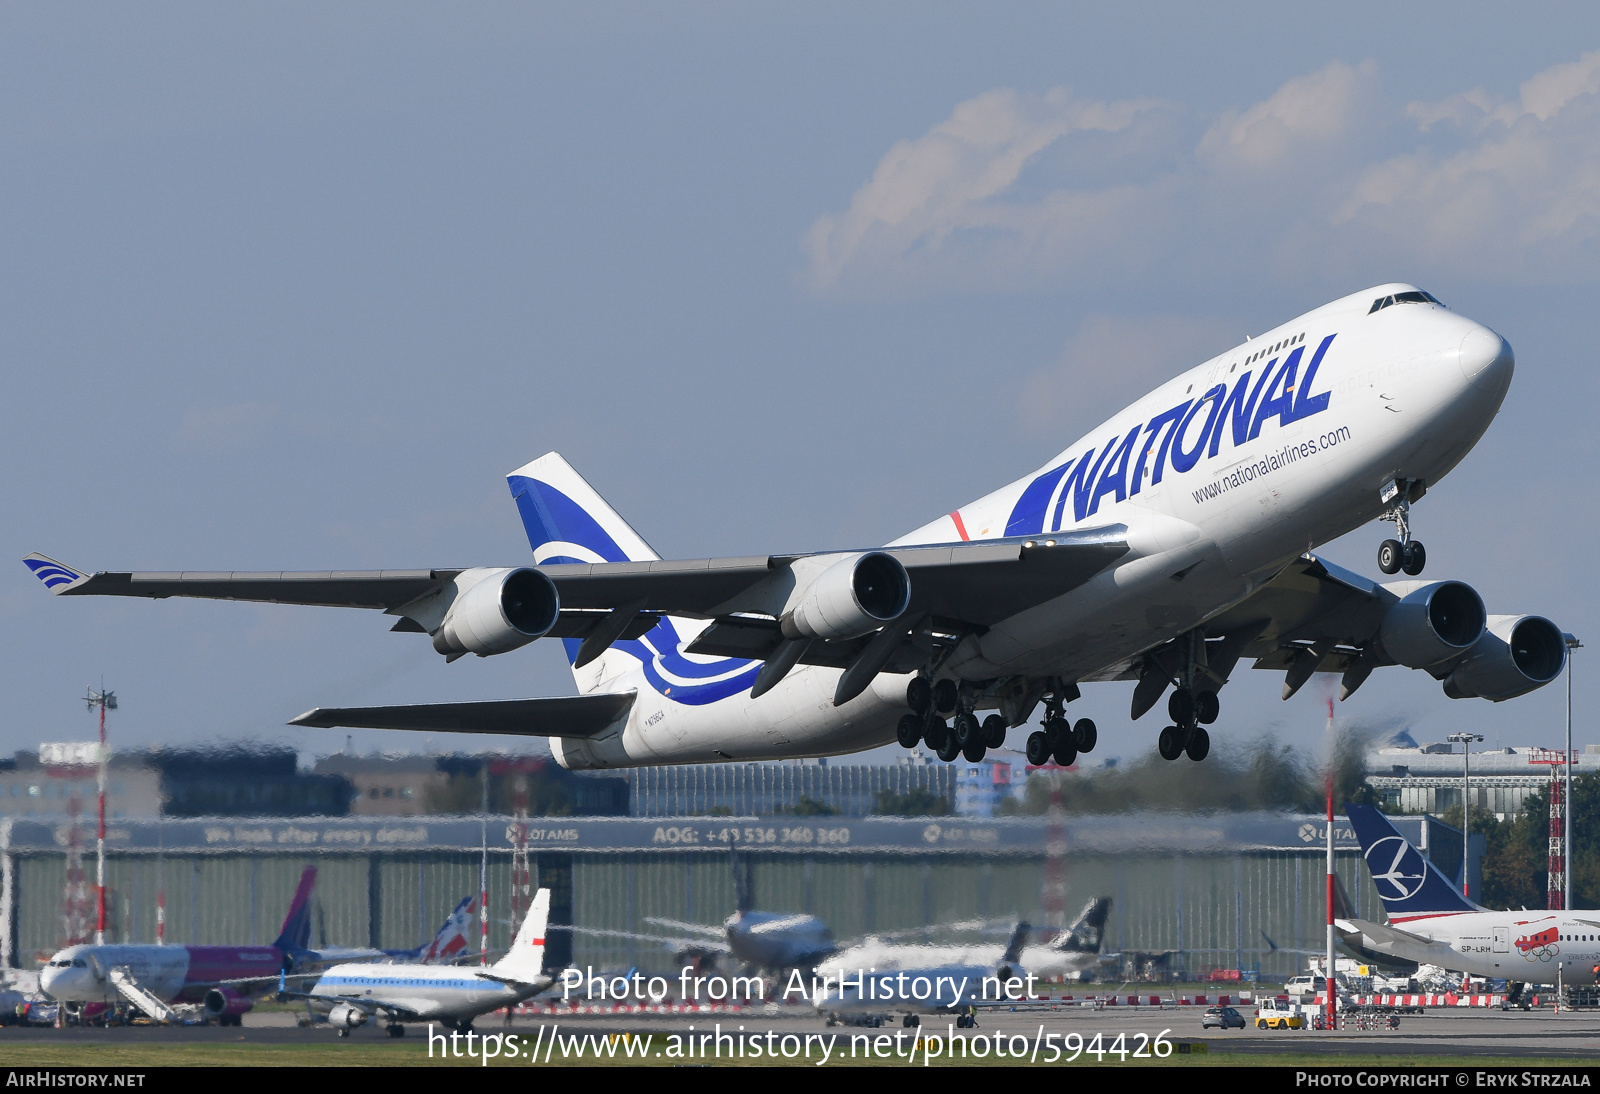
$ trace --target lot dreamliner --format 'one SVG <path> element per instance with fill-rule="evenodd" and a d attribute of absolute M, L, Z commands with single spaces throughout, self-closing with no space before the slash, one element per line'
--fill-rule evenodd
<path fill-rule="evenodd" d="M 1384 924 L 1346 917 L 1335 920 L 1339 936 L 1352 951 L 1401 961 L 1432 964 L 1458 972 L 1511 982 L 1514 1000 L 1526 984 L 1554 984 L 1559 969 L 1565 984 L 1595 983 L 1600 969 L 1600 910 L 1490 911 L 1469 900 L 1373 807 L 1352 804 L 1345 807 L 1388 918 Z"/>
<path fill-rule="evenodd" d="M 563 639 L 580 695 L 571 697 L 309 711 L 295 724 L 546 735 L 559 762 L 572 769 L 833 755 L 897 741 L 976 761 L 1042 710 L 1042 725 L 1025 739 L 1030 762 L 1072 763 L 1099 735 L 1089 719 L 1068 720 L 1066 707 L 1090 681 L 1136 681 L 1130 714 L 1137 719 L 1168 696 L 1159 752 L 1168 760 L 1206 756 L 1221 690 L 1242 658 L 1283 673 L 1285 699 L 1317 672 L 1339 673 L 1346 698 L 1382 665 L 1427 670 L 1452 698 L 1512 699 L 1556 679 L 1567 657 L 1561 630 L 1538 615 L 1487 615 L 1479 594 L 1459 580 L 1420 581 L 1427 553 L 1412 533 L 1413 506 L 1469 452 L 1496 416 L 1515 368 L 1504 338 L 1411 285 L 1387 283 L 1316 308 L 1180 374 L 1121 411 L 1039 469 L 880 548 L 666 562 L 555 452 L 511 472 L 508 483 L 533 547 L 533 566 L 302 573 L 82 572 L 35 554 L 25 562 L 57 595 L 186 596 L 379 609 L 397 618 L 393 630 L 426 634 L 443 657 L 498 656 L 547 636 Z M 1307 553 L 1316 546 L 1380 518 L 1397 527 L 1378 549 L 1379 570 L 1406 578 L 1380 584 Z"/>

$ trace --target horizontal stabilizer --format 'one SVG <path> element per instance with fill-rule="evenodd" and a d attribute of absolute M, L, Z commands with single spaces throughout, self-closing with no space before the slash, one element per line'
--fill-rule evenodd
<path fill-rule="evenodd" d="M 436 704 L 346 708 L 317 708 L 292 720 L 289 724 L 322 728 L 340 727 L 585 738 L 598 736 L 625 719 L 632 706 L 636 695 L 634 691 L 567 697 L 554 697 Z"/>

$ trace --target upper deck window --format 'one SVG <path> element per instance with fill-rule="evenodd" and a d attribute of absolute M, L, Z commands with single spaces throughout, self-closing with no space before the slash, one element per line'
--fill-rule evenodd
<path fill-rule="evenodd" d="M 1387 296 L 1376 299 L 1369 310 L 1369 315 L 1394 304 L 1407 303 L 1431 303 L 1441 306 L 1445 306 L 1429 293 L 1422 291 L 1408 291 Z"/>

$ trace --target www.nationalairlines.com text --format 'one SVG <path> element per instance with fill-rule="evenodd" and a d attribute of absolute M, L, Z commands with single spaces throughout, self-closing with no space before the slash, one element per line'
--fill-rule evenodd
<path fill-rule="evenodd" d="M 952 1022 L 943 1034 L 907 1028 L 891 1033 L 842 1035 L 748 1030 L 743 1025 L 727 1030 L 719 1023 L 708 1030 L 666 1034 L 561 1033 L 560 1023 L 538 1027 L 534 1035 L 439 1032 L 430 1024 L 427 1043 L 430 1058 L 476 1059 L 485 1067 L 493 1060 L 546 1064 L 558 1061 L 650 1059 L 710 1061 L 807 1061 L 819 1067 L 832 1061 L 895 1060 L 925 1066 L 946 1060 L 989 1059 L 1039 1063 L 1167 1058 L 1175 1050 L 1167 1028 L 1155 1035 L 1118 1033 L 1114 1038 L 1099 1034 L 1046 1032 L 1042 1023 L 1034 1033 L 959 1034 Z"/>
<path fill-rule="evenodd" d="M 1301 459 L 1332 448 L 1350 439 L 1352 433 L 1347 425 L 1299 443 L 1287 445 L 1277 452 L 1240 465 L 1228 474 L 1220 476 L 1203 487 L 1193 490 L 1194 501 L 1200 503 L 1211 500 L 1232 489 L 1287 467 Z"/>

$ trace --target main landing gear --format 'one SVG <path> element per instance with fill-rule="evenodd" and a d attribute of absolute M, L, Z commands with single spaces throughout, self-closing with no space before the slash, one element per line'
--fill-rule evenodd
<path fill-rule="evenodd" d="M 1026 743 L 1025 752 L 1029 765 L 1036 767 L 1044 766 L 1053 760 L 1058 766 L 1068 767 L 1075 763 L 1079 754 L 1091 752 L 1097 742 L 1097 728 L 1092 720 L 1085 718 L 1073 723 L 1064 715 L 1065 702 L 1078 696 L 1076 685 L 1068 685 L 1045 698 L 1046 711 L 1042 729 L 1031 733 Z"/>
<path fill-rule="evenodd" d="M 1396 523 L 1398 539 L 1386 539 L 1380 545 L 1378 552 L 1378 566 L 1384 574 L 1393 574 L 1403 570 L 1409 576 L 1421 575 L 1426 563 L 1426 552 L 1422 543 L 1411 538 L 1408 518 L 1411 503 L 1421 498 L 1425 492 L 1425 485 L 1422 480 L 1393 480 L 1381 490 L 1380 497 L 1385 504 L 1393 503 L 1378 519 Z"/>
<path fill-rule="evenodd" d="M 1158 735 L 1158 753 L 1164 760 L 1173 761 L 1186 753 L 1193 762 L 1203 760 L 1209 753 L 1210 744 L 1209 733 L 1204 727 L 1215 722 L 1220 713 L 1220 702 L 1214 689 L 1201 683 L 1217 681 L 1206 662 L 1205 635 L 1195 630 L 1188 635 L 1188 648 L 1183 657 L 1181 670 L 1176 681 L 1177 685 L 1168 698 L 1168 712 L 1172 722 Z M 1151 672 L 1162 672 L 1153 666 Z"/>
<path fill-rule="evenodd" d="M 911 712 L 901 716 L 897 726 L 897 741 L 904 748 L 911 749 L 923 744 L 935 752 L 942 761 L 953 762 L 959 757 L 975 763 L 983 760 L 987 749 L 1003 747 L 1008 727 L 1005 718 L 993 713 L 980 720 L 972 710 L 972 697 L 964 694 L 954 680 L 944 679 L 934 682 L 918 675 L 908 684 L 906 700 Z M 953 713 L 954 721 L 947 721 L 946 716 Z"/>

